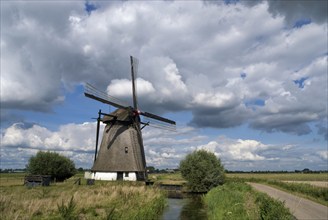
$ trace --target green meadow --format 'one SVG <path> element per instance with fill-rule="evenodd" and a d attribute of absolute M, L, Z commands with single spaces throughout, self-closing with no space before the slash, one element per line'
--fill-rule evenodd
<path fill-rule="evenodd" d="M 157 185 L 164 184 L 185 185 L 186 181 L 181 177 L 180 173 L 154 174 L 149 174 L 149 179 L 154 181 L 154 186 L 147 186 L 142 182 L 116 182 L 96 181 L 95 185 L 87 185 L 82 173 L 78 174 L 62 183 L 55 183 L 48 187 L 36 187 L 30 188 L 23 185 L 25 173 L 20 173 L 0 174 L 0 212 L 2 219 L 126 219 L 159 219 L 167 203 L 165 191 L 158 189 Z M 273 216 L 277 216 L 281 219 L 292 219 L 288 210 L 284 208 L 282 203 L 272 199 L 265 194 L 254 191 L 246 182 L 258 182 L 279 188 L 286 191 L 311 199 L 328 206 L 328 189 L 303 183 L 288 183 L 282 181 L 327 181 L 327 173 L 317 174 L 288 173 L 276 174 L 260 174 L 250 173 L 232 174 L 228 173 L 226 183 L 211 190 L 202 197 L 209 219 L 242 219 L 258 219 L 269 219 Z M 81 185 L 73 184 L 81 177 Z"/>
<path fill-rule="evenodd" d="M 230 173 L 226 174 L 228 178 L 238 178 L 250 180 L 251 179 L 273 180 L 282 181 L 328 181 L 328 173 Z"/>

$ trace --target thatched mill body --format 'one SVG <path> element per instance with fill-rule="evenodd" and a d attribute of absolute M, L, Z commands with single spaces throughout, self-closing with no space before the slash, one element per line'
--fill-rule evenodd
<path fill-rule="evenodd" d="M 117 108 L 118 109 L 109 114 L 103 113 L 99 109 L 97 123 L 96 142 L 94 162 L 90 172 L 86 173 L 85 177 L 89 179 L 104 180 L 117 180 L 142 181 L 147 179 L 146 162 L 142 134 L 141 130 L 147 125 L 151 125 L 150 121 L 146 123 L 140 121 L 140 114 L 144 118 L 152 119 L 151 121 L 154 122 L 158 121 L 167 125 L 168 126 L 175 126 L 175 122 L 171 120 L 147 112 L 143 112 L 138 109 L 135 85 L 135 79 L 136 59 L 131 56 L 130 58 L 131 66 L 132 84 L 133 106 L 128 106 L 121 104 L 119 100 L 100 91 L 88 84 L 86 85 L 84 94 L 88 97 L 104 103 L 108 104 Z M 101 143 L 98 152 L 98 141 L 100 125 L 100 122 L 104 122 L 105 126 Z"/>

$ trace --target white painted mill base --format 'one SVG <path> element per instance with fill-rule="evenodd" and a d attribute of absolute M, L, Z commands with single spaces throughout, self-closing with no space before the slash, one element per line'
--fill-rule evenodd
<path fill-rule="evenodd" d="M 104 180 L 107 181 L 116 181 L 117 179 L 118 173 L 116 172 L 85 172 L 84 177 L 86 179 Z M 137 177 L 135 172 L 124 172 L 123 175 L 123 181 L 137 181 Z"/>

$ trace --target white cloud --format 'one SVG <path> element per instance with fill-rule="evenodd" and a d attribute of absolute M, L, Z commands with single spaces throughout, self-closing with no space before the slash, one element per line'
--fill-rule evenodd
<path fill-rule="evenodd" d="M 225 91 L 227 92 L 218 92 L 214 94 L 212 93 L 198 93 L 195 97 L 193 103 L 199 106 L 203 106 L 211 108 L 212 107 L 219 109 L 229 106 L 230 102 L 233 102 L 234 100 L 234 96 L 232 92 Z"/>
<path fill-rule="evenodd" d="M 287 144 L 285 145 L 269 145 L 256 140 L 244 139 L 234 139 L 224 136 L 220 136 L 214 140 L 209 139 L 207 135 L 199 135 L 199 130 L 189 127 L 178 127 L 177 132 L 165 131 L 148 127 L 143 130 L 143 135 L 147 165 L 162 168 L 174 168 L 178 167 L 181 160 L 188 154 L 195 150 L 204 149 L 214 153 L 218 157 L 220 158 L 226 169 L 235 170 L 275 170 L 279 169 L 284 170 L 289 169 L 300 169 L 306 167 L 312 167 L 315 165 L 323 169 L 327 159 L 327 152 L 317 147 L 311 149 L 304 147 Z M 94 152 L 95 135 L 96 123 L 85 122 L 81 124 L 67 124 L 63 125 L 56 131 L 51 131 L 44 127 L 38 125 L 16 124 L 2 131 L 1 138 L 1 155 L 2 167 L 24 167 L 30 157 L 35 154 L 38 150 L 47 150 L 59 152 L 75 161 L 77 167 L 91 168 Z M 13 161 L 18 162 L 13 165 Z M 101 130 L 105 127 L 102 125 Z"/>
<path fill-rule="evenodd" d="M 67 124 L 60 127 L 58 131 L 51 131 L 44 127 L 35 124 L 29 127 L 24 127 L 24 124 L 20 123 L 15 124 L 8 128 L 3 131 L 1 135 L 1 145 L 5 147 L 12 147 L 31 148 L 43 150 L 82 151 L 91 151 L 94 149 L 95 135 L 96 123 L 91 123 L 87 122 L 82 124 Z"/>
<path fill-rule="evenodd" d="M 216 141 L 212 141 L 204 145 L 199 146 L 198 149 L 204 149 L 216 154 L 218 156 L 222 158 L 222 160 L 236 160 L 243 161 L 243 160 L 247 161 L 248 160 L 253 161 L 269 159 L 271 158 L 266 158 L 263 156 L 259 155 L 259 151 L 260 152 L 269 148 L 269 146 L 263 144 L 257 141 L 253 140 L 240 140 L 242 139 L 234 140 L 229 140 L 223 137 L 220 137 L 218 142 Z"/>
<path fill-rule="evenodd" d="M 328 151 L 320 151 L 316 153 L 320 156 L 319 157 L 326 161 L 328 160 Z"/>
<path fill-rule="evenodd" d="M 131 80 L 123 79 L 113 79 L 109 85 L 108 84 L 107 91 L 108 95 L 115 96 L 113 97 L 123 98 L 127 99 L 132 97 L 132 84 Z M 137 88 L 136 91 L 138 98 L 142 98 L 147 95 L 155 92 L 155 90 L 151 82 L 148 81 L 141 78 L 137 78 L 136 81 Z"/>

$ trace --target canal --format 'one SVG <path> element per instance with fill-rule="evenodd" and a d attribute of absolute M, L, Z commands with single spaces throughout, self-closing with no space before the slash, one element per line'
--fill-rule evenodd
<path fill-rule="evenodd" d="M 169 196 L 168 201 L 168 205 L 164 211 L 163 215 L 161 219 L 162 220 L 206 220 L 207 218 L 206 211 L 204 207 L 204 205 L 202 201 L 202 195 L 198 194 L 182 194 L 184 195 L 178 197 L 172 198 L 172 196 Z"/>

